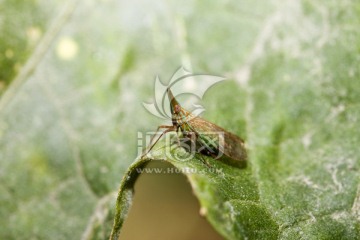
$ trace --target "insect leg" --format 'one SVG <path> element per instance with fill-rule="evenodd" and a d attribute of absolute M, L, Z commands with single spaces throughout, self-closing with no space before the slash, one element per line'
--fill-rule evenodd
<path fill-rule="evenodd" d="M 176 132 L 177 134 L 176 135 L 178 146 L 182 145 L 180 144 L 180 140 L 178 134 L 180 128 L 178 125 L 176 128 Z"/>
<path fill-rule="evenodd" d="M 196 146 L 196 145 L 198 141 L 198 137 L 199 137 L 197 132 L 191 132 L 190 136 L 189 140 L 190 139 L 192 146 Z M 205 160 L 201 154 L 198 154 L 198 156 L 203 164 L 207 166 L 209 168 L 211 168 L 210 164 Z M 201 142 L 200 143 L 201 145 Z M 195 152 L 196 154 L 196 151 Z"/>
<path fill-rule="evenodd" d="M 210 164 L 206 161 L 200 153 L 198 155 L 202 163 L 206 165 L 208 168 L 212 168 Z"/>
<path fill-rule="evenodd" d="M 163 128 L 167 129 L 161 133 L 161 134 L 152 145 L 152 142 L 153 140 L 156 135 L 156 134 L 153 135 L 150 141 L 150 145 L 149 149 L 145 151 L 146 152 L 142 154 L 141 158 L 142 158 L 152 150 L 152 149 L 155 145 L 160 139 L 163 135 L 169 132 L 174 131 L 176 130 L 174 126 L 161 125 L 161 127 L 160 125 L 156 131 L 157 133 L 159 130 L 159 129 Z"/>

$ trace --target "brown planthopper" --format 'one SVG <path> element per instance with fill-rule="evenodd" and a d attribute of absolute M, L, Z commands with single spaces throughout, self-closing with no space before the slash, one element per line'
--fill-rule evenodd
<path fill-rule="evenodd" d="M 153 139 L 156 135 L 153 136 L 150 142 L 150 146 L 146 152 L 141 156 L 143 156 L 150 152 L 161 137 L 168 132 L 178 132 L 180 129 L 187 142 L 194 145 L 197 152 L 220 160 L 234 166 L 242 167 L 246 167 L 247 154 L 243 140 L 237 136 L 210 122 L 204 119 L 194 115 L 190 112 L 181 107 L 171 92 L 170 88 L 166 89 L 170 103 L 170 107 L 172 116 L 172 126 L 164 125 L 158 127 L 157 132 L 161 129 L 165 129 L 152 145 Z M 204 161 L 207 166 L 209 164 Z"/>

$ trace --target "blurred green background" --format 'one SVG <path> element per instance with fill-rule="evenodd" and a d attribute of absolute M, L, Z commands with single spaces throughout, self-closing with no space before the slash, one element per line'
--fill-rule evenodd
<path fill-rule="evenodd" d="M 0 5 L 0 183 L 0 239 L 106 239 L 111 231 L 117 189 L 124 173 L 137 154 L 137 131 L 154 131 L 163 121 L 149 114 L 142 106 L 143 101 L 152 101 L 156 74 L 166 83 L 180 65 L 195 73 L 217 74 L 229 78 L 228 82 L 211 90 L 205 99 L 207 112 L 204 117 L 236 133 L 245 132 L 250 149 L 269 144 L 280 145 L 276 138 L 271 144 L 268 136 L 282 131 L 283 151 L 273 152 L 280 160 L 292 156 L 305 156 L 298 161 L 279 161 L 270 170 L 283 170 L 278 178 L 268 177 L 268 172 L 259 178 L 261 195 L 271 195 L 270 183 L 280 182 L 284 179 L 316 186 L 316 180 L 329 187 L 321 195 L 322 200 L 333 199 L 333 185 L 346 200 L 340 203 L 338 209 L 347 209 L 346 214 L 338 214 L 338 219 L 351 222 L 351 230 L 358 231 L 360 215 L 359 179 L 358 122 L 359 118 L 360 4 L 356 0 L 336 1 L 305 0 L 269 1 L 232 0 L 222 1 L 146 1 L 88 0 L 84 1 L 34 0 L 1 0 Z M 134 204 L 123 232 L 124 239 L 178 239 L 222 239 L 199 215 L 199 206 L 184 177 L 180 175 L 145 175 L 137 183 Z M 255 157 L 255 174 L 263 174 L 262 161 Z M 278 213 L 276 203 L 269 208 L 280 219 L 285 217 Z M 283 202 L 290 202 L 297 197 L 294 190 L 293 195 L 284 197 Z M 290 217 L 312 216 L 311 210 Z M 301 174 L 308 174 L 315 179 L 306 178 Z M 233 105 L 231 113 L 225 105 Z M 237 101 L 226 102 L 229 96 Z M 331 212 L 334 206 L 326 206 Z"/>

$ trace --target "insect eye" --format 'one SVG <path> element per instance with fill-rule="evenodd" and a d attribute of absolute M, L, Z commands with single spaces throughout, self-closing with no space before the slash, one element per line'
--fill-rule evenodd
<path fill-rule="evenodd" d="M 179 105 L 175 105 L 174 109 L 175 113 L 179 113 L 180 111 L 180 106 Z"/>

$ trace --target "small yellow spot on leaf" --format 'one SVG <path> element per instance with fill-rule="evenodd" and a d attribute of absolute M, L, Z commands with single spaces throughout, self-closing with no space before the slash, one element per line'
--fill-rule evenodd
<path fill-rule="evenodd" d="M 32 26 L 28 28 L 27 28 L 26 32 L 28 39 L 30 43 L 36 43 L 40 38 L 42 34 L 42 32 L 40 28 L 38 27 Z"/>
<path fill-rule="evenodd" d="M 200 210 L 200 215 L 202 216 L 206 216 L 207 212 L 207 209 L 205 207 L 201 207 Z"/>
<path fill-rule="evenodd" d="M 78 51 L 78 46 L 77 42 L 73 39 L 69 37 L 62 37 L 58 43 L 56 50 L 57 56 L 61 59 L 66 60 L 70 60 L 74 58 L 77 55 Z"/>

